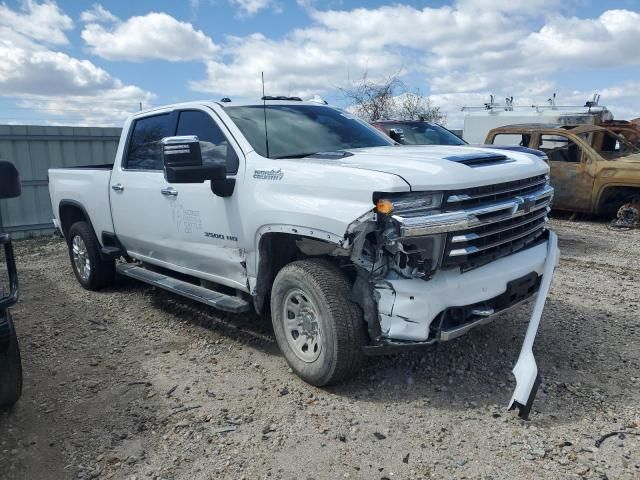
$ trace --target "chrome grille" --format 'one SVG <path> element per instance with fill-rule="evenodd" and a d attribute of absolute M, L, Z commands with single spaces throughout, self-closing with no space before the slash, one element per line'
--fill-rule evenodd
<path fill-rule="evenodd" d="M 445 208 L 450 209 L 462 209 L 486 203 L 498 201 L 528 194 L 540 189 L 546 184 L 548 180 L 547 176 L 543 174 L 529 178 L 508 182 L 456 191 L 448 192 L 445 198 Z"/>
<path fill-rule="evenodd" d="M 448 232 L 442 264 L 442 268 L 459 267 L 464 271 L 478 267 L 538 243 L 546 238 L 546 225 L 552 197 L 550 189 L 546 185 L 546 177 L 543 175 L 523 180 L 449 193 L 447 200 L 450 210 L 458 210 L 453 206 L 463 204 L 466 212 L 474 212 L 474 221 L 468 228 Z"/>

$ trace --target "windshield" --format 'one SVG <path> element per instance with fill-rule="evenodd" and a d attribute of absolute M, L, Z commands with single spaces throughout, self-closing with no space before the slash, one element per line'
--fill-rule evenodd
<path fill-rule="evenodd" d="M 427 122 L 396 122 L 392 123 L 387 123 L 379 124 L 383 131 L 389 135 L 392 129 L 401 129 L 404 138 L 399 142 L 408 145 L 465 145 L 465 142 L 447 129 L 436 124 L 432 124 Z"/>
<path fill-rule="evenodd" d="M 388 139 L 364 122 L 346 113 L 329 107 L 318 105 L 266 105 L 266 119 L 268 134 L 269 155 L 267 156 L 265 136 L 265 113 L 261 104 L 252 106 L 235 106 L 225 107 L 226 112 L 237 126 L 256 152 L 265 157 L 276 158 L 293 158 L 307 156 L 316 153 L 357 148 L 394 145 L 392 141 Z"/>

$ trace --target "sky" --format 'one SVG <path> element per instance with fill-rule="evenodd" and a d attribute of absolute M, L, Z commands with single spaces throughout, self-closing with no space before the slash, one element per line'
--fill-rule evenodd
<path fill-rule="evenodd" d="M 341 91 L 365 76 L 375 83 L 397 74 L 409 91 L 419 91 L 447 113 L 449 128 L 461 127 L 462 105 L 482 105 L 493 94 L 499 100 L 513 96 L 515 105 L 543 104 L 555 93 L 560 105 L 581 105 L 597 92 L 618 119 L 640 118 L 640 0 L 473 0 L 400 2 L 336 0 L 153 0 L 87 2 L 79 0 L 12 0 L 0 2 L 0 123 L 119 126 L 128 115 L 142 108 L 183 101 L 207 99 L 258 100 L 262 95 L 260 75 L 264 72 L 266 93 L 272 95 L 321 96 L 337 107 L 349 107 Z"/>

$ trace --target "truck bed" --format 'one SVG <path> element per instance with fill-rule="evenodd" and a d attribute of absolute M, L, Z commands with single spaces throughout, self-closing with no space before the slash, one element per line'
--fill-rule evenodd
<path fill-rule="evenodd" d="M 62 170 L 81 169 L 85 169 L 108 170 L 112 170 L 113 166 L 113 163 L 109 164 L 86 165 L 77 166 L 63 167 L 62 167 L 50 170 Z"/>
<path fill-rule="evenodd" d="M 90 219 L 99 240 L 103 231 L 113 232 L 113 226 L 110 212 L 109 195 L 110 191 L 109 187 L 112 165 L 96 165 L 79 167 L 48 169 L 50 198 L 52 202 L 52 209 L 56 219 L 60 220 L 60 206 L 66 204 L 75 204 L 84 208 Z"/>

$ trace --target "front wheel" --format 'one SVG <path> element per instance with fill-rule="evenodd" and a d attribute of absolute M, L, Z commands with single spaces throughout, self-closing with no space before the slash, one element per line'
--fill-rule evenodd
<path fill-rule="evenodd" d="M 0 409 L 4 409 L 13 405 L 21 397 L 23 379 L 20 353 L 19 348 L 18 341 L 10 313 L 7 309 L 6 311 L 0 313 Z"/>
<path fill-rule="evenodd" d="M 69 254 L 74 273 L 79 283 L 87 290 L 97 290 L 113 283 L 115 271 L 115 260 L 103 260 L 100 253 L 100 245 L 91 226 L 86 222 L 81 221 L 75 223 L 70 227 L 68 235 L 68 242 Z"/>
<path fill-rule="evenodd" d="M 337 383 L 357 372 L 362 365 L 364 357 L 362 348 L 367 338 L 361 311 L 349 298 L 350 282 L 338 268 L 326 260 L 310 259 L 290 263 L 279 272 L 274 281 L 271 297 L 271 312 L 274 331 L 278 344 L 291 368 L 306 382 L 318 386 Z"/>

